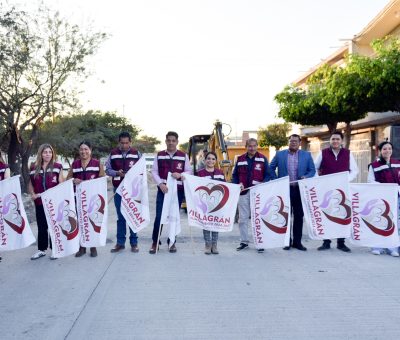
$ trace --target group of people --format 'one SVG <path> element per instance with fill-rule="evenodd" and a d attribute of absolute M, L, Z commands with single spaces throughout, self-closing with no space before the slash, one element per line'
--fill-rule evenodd
<path fill-rule="evenodd" d="M 264 155 L 258 152 L 258 141 L 252 137 L 246 141 L 246 153 L 238 157 L 232 173 L 232 182 L 241 185 L 241 192 L 238 205 L 239 215 L 240 244 L 236 249 L 241 251 L 249 247 L 250 194 L 248 189 L 252 186 L 278 178 L 289 176 L 291 209 L 293 221 L 289 246 L 282 248 L 286 250 L 293 248 L 303 251 L 308 249 L 302 244 L 303 212 L 298 181 L 302 179 L 345 171 L 349 171 L 349 181 L 355 179 L 358 173 L 358 167 L 351 152 L 342 146 L 343 134 L 337 130 L 330 135 L 329 147 L 322 150 L 314 162 L 309 151 L 300 150 L 301 137 L 295 133 L 290 136 L 288 150 L 278 151 L 270 163 Z M 121 196 L 115 192 L 127 172 L 142 156 L 140 152 L 131 146 L 131 135 L 127 132 L 121 132 L 118 139 L 118 146 L 110 152 L 105 164 L 105 169 L 99 160 L 92 158 L 92 144 L 88 141 L 82 141 L 79 146 L 79 156 L 72 164 L 67 176 L 76 186 L 83 181 L 93 179 L 107 175 L 111 177 L 114 189 L 114 202 L 117 214 L 117 228 L 116 243 L 111 252 L 116 253 L 125 249 L 127 228 L 126 221 L 121 212 Z M 185 174 L 193 174 L 187 154 L 177 149 L 179 141 L 177 132 L 170 131 L 166 135 L 166 149 L 157 153 L 151 172 L 157 186 L 156 207 L 156 216 L 154 222 L 150 254 L 155 254 L 159 247 L 162 228 L 160 223 L 164 198 L 169 189 L 166 184 L 169 172 L 177 181 L 179 207 L 184 199 L 184 184 Z M 48 233 L 48 227 L 40 194 L 64 181 L 62 165 L 56 161 L 56 152 L 50 144 L 43 144 L 38 149 L 36 161 L 30 168 L 30 181 L 28 190 L 35 204 L 38 232 L 37 251 L 30 259 L 35 260 L 45 256 L 47 249 L 52 246 Z M 400 184 L 400 161 L 392 158 L 393 147 L 390 142 L 385 141 L 378 145 L 379 157 L 369 165 L 368 182 L 391 183 Z M 204 153 L 203 166 L 195 171 L 195 175 L 225 182 L 224 174 L 217 166 L 217 156 L 212 150 Z M 205 246 L 204 254 L 218 254 L 218 232 L 203 231 Z M 129 227 L 131 252 L 135 253 L 139 252 L 137 235 Z M 0 181 L 10 176 L 8 165 L 0 158 Z M 352 251 L 345 245 L 345 239 L 338 238 L 337 249 L 346 252 Z M 324 240 L 318 251 L 330 250 L 331 240 Z M 168 238 L 169 252 L 173 253 L 177 251 L 175 242 L 171 246 Z M 399 256 L 398 248 L 386 250 L 391 255 Z M 86 253 L 86 248 L 81 247 L 75 256 L 80 257 Z M 372 248 L 372 253 L 378 255 L 386 251 L 379 248 Z M 90 257 L 97 257 L 97 251 L 94 247 L 90 249 Z M 263 249 L 256 250 L 262 254 Z"/>
<path fill-rule="evenodd" d="M 293 223 L 291 233 L 290 244 L 282 249 L 287 250 L 295 248 L 301 251 L 308 250 L 302 243 L 303 219 L 304 215 L 298 182 L 299 180 L 316 176 L 320 176 L 347 171 L 349 174 L 348 178 L 351 183 L 358 175 L 358 168 L 351 151 L 343 147 L 343 134 L 339 131 L 335 131 L 330 135 L 329 146 L 321 151 L 314 162 L 309 151 L 300 150 L 301 137 L 293 133 L 289 138 L 288 150 L 278 151 L 269 165 L 265 156 L 257 152 L 257 140 L 249 139 L 246 144 L 247 152 L 238 158 L 233 171 L 233 182 L 241 185 L 242 190 L 239 202 L 239 226 L 241 239 L 237 251 L 248 248 L 249 241 L 248 232 L 248 224 L 250 216 L 250 196 L 248 188 L 257 184 L 278 178 L 289 176 L 290 184 L 290 191 L 291 213 L 293 217 Z M 393 146 L 389 141 L 383 141 L 378 145 L 379 157 L 369 165 L 368 182 L 393 183 L 400 185 L 400 161 L 392 158 Z M 346 252 L 351 252 L 350 248 L 346 246 L 344 238 L 338 238 L 337 243 L 337 249 Z M 326 239 L 317 250 L 324 251 L 331 248 L 331 240 Z M 399 257 L 399 248 L 386 249 L 387 253 L 395 257 Z M 379 248 L 372 248 L 372 254 L 379 255 L 386 250 Z M 258 249 L 258 252 L 263 252 L 263 249 Z"/>

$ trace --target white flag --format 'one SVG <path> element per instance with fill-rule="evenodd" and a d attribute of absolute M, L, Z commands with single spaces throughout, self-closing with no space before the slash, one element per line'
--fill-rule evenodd
<path fill-rule="evenodd" d="M 338 173 L 310 178 L 299 181 L 299 185 L 304 213 L 309 232 L 309 237 L 314 240 L 332 239 L 339 238 L 349 238 L 351 235 L 351 204 L 349 191 L 348 172 Z"/>
<path fill-rule="evenodd" d="M 171 173 L 168 173 L 167 181 L 166 186 L 167 184 L 168 192 L 164 196 L 163 206 L 161 218 L 161 224 L 169 226 L 168 237 L 170 241 L 169 246 L 170 248 L 175 242 L 176 236 L 181 232 L 180 215 L 180 210 L 178 198 L 177 193 L 177 180 L 172 177 Z"/>
<path fill-rule="evenodd" d="M 76 187 L 77 212 L 78 218 L 78 223 L 80 230 L 80 245 L 83 247 L 94 247 L 105 246 L 106 242 L 107 234 L 108 206 L 107 195 L 107 177 L 99 177 L 101 178 L 83 181 Z"/>
<path fill-rule="evenodd" d="M 254 243 L 257 249 L 264 248 L 273 248 L 289 246 L 290 240 L 290 221 L 291 223 L 290 204 L 289 177 L 282 178 L 258 185 L 250 189 L 251 222 L 253 233 Z"/>
<path fill-rule="evenodd" d="M 80 238 L 75 207 L 75 201 L 73 187 L 73 179 L 69 180 L 49 189 L 40 195 L 42 200 L 52 244 L 52 256 L 56 258 L 64 257 L 75 253 L 79 250 L 80 242 Z"/>
<path fill-rule="evenodd" d="M 393 248 L 399 246 L 398 223 L 398 184 L 370 183 L 362 184 L 350 184 L 351 197 L 352 201 L 352 236 L 351 241 L 354 245 L 383 248 Z"/>
<path fill-rule="evenodd" d="M 234 222 L 235 215 L 240 193 L 240 186 L 237 184 L 232 184 L 196 176 L 185 174 L 184 186 L 187 209 L 188 224 L 192 226 L 198 227 L 206 230 L 218 232 L 227 232 L 232 231 Z"/>
<path fill-rule="evenodd" d="M 27 247 L 35 242 L 35 238 L 30 227 L 22 201 L 20 183 L 20 177 L 19 175 L 0 181 L 0 250 L 13 250 Z"/>
<path fill-rule="evenodd" d="M 123 180 L 118 187 L 116 193 L 121 196 L 121 212 L 131 230 L 136 233 L 149 225 L 150 221 L 150 215 L 148 195 L 148 188 L 145 157 L 141 157 L 138 162 L 134 164 L 126 174 Z"/>

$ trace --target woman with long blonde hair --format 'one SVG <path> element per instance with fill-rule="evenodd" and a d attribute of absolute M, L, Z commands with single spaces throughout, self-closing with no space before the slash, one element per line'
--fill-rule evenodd
<path fill-rule="evenodd" d="M 31 260 L 35 260 L 46 255 L 46 251 L 50 243 L 50 249 L 51 247 L 51 241 L 49 241 L 48 232 L 48 227 L 42 202 L 40 195 L 46 190 L 55 186 L 64 181 L 62 164 L 56 162 L 56 154 L 53 148 L 50 144 L 43 144 L 39 146 L 37 154 L 36 162 L 31 164 L 30 171 L 30 180 L 28 190 L 35 204 L 36 216 L 38 231 L 38 250 L 31 258 Z"/>

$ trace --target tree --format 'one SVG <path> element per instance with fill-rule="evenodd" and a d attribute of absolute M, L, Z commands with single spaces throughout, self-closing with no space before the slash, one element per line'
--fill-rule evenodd
<path fill-rule="evenodd" d="M 373 58 L 356 55 L 351 55 L 351 62 L 348 67 L 354 72 L 358 74 L 367 82 L 371 84 L 367 93 L 367 96 L 372 103 L 373 111 L 378 112 L 395 111 L 400 112 L 400 41 L 398 37 L 388 36 L 384 38 L 375 40 L 372 44 L 375 54 Z"/>
<path fill-rule="evenodd" d="M 89 140 L 92 144 L 93 148 L 93 152 L 96 157 L 106 156 L 117 144 L 119 132 L 128 131 L 134 141 L 140 130 L 139 128 L 129 122 L 127 118 L 119 116 L 114 112 L 89 111 L 83 114 L 55 117 L 53 121 L 46 121 L 41 128 L 38 134 L 38 139 L 35 146 L 37 148 L 40 144 L 49 143 L 55 147 L 57 153 L 67 158 L 74 159 L 78 153 L 78 144 L 84 140 Z"/>
<path fill-rule="evenodd" d="M 86 64 L 89 57 L 95 54 L 100 45 L 106 37 L 104 33 L 88 31 L 84 32 L 76 25 L 72 25 L 57 12 L 53 12 L 46 7 L 42 6 L 33 13 L 28 13 L 20 10 L 15 7 L 7 8 L 5 4 L 0 4 L 0 123 L 6 132 L 3 136 L 2 145 L 7 144 L 8 161 L 12 172 L 17 174 L 22 172 L 25 184 L 29 181 L 28 170 L 28 161 L 34 143 L 37 138 L 40 126 L 47 120 L 54 120 L 62 112 L 66 112 L 77 106 L 76 89 L 71 85 L 79 82 L 87 76 Z"/>
<path fill-rule="evenodd" d="M 162 142 L 156 138 L 156 137 L 144 135 L 134 141 L 132 145 L 138 150 L 142 153 L 154 153 L 156 150 L 156 145 L 160 144 Z"/>
<path fill-rule="evenodd" d="M 283 91 L 277 94 L 274 98 L 280 107 L 278 115 L 287 121 L 305 125 L 319 125 L 326 124 L 331 133 L 340 121 L 346 123 L 346 146 L 350 144 L 351 122 L 364 118 L 370 112 L 399 111 L 400 107 L 400 43 L 398 39 L 388 37 L 384 39 L 374 41 L 372 45 L 376 53 L 374 57 L 355 55 L 348 56 L 344 67 L 340 67 L 325 65 L 316 71 L 307 81 L 307 87 L 303 89 L 293 86 L 286 86 Z"/>
<path fill-rule="evenodd" d="M 183 142 L 185 143 L 180 143 L 179 146 L 179 150 L 183 151 L 183 152 L 187 153 L 189 152 L 188 147 L 189 149 L 189 142 Z"/>
<path fill-rule="evenodd" d="M 275 147 L 277 151 L 282 147 L 288 144 L 288 139 L 287 135 L 291 128 L 291 124 L 287 123 L 278 123 L 269 125 L 264 129 L 260 129 L 258 133 L 260 145 L 261 147 L 270 146 Z"/>

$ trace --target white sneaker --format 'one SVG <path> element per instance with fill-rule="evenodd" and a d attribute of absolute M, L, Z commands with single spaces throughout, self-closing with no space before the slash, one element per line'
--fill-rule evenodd
<path fill-rule="evenodd" d="M 380 255 L 381 254 L 380 250 L 376 249 L 375 249 L 370 252 L 375 255 Z"/>
<path fill-rule="evenodd" d="M 393 251 L 389 254 L 394 257 L 399 257 L 399 252 L 395 251 Z"/>
<path fill-rule="evenodd" d="M 34 254 L 31 258 L 31 260 L 35 260 L 40 258 L 44 256 L 46 256 L 46 252 L 42 251 L 39 250 L 39 251 Z"/>

